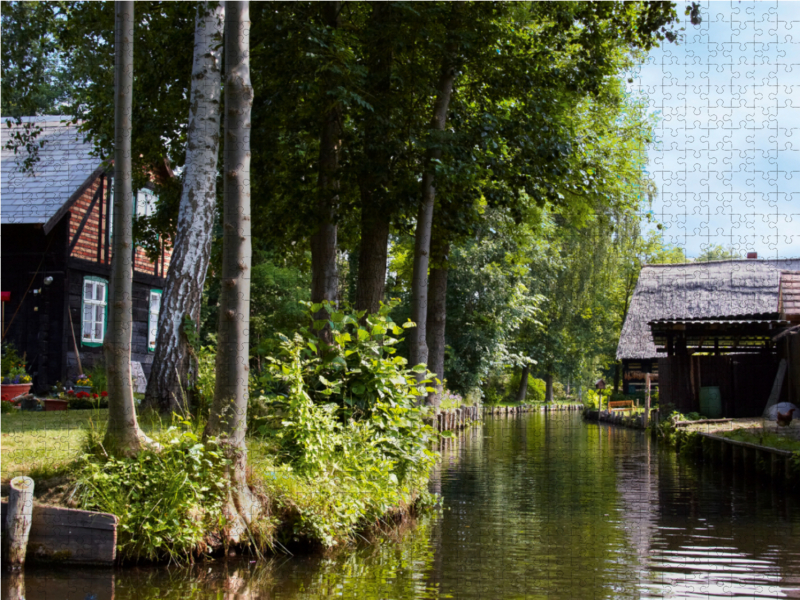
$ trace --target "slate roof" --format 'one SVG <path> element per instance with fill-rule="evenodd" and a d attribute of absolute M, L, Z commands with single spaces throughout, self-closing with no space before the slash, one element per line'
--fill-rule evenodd
<path fill-rule="evenodd" d="M 758 313 L 775 313 L 778 309 L 778 295 L 781 270 L 800 271 L 800 259 L 753 260 L 749 259 L 732 260 L 671 265 L 647 265 L 642 268 L 618 344 L 617 359 L 638 359 L 653 358 L 666 355 L 657 352 L 648 323 L 660 319 L 699 319 L 713 317 L 741 317 Z"/>
<path fill-rule="evenodd" d="M 780 301 L 779 310 L 785 317 L 794 321 L 800 319 L 800 271 L 784 271 L 781 273 L 780 286 Z"/>
<path fill-rule="evenodd" d="M 21 128 L 12 120 L 12 127 L 8 127 L 5 118 L 0 123 L 0 143 L 2 147 L 0 158 L 0 224 L 45 224 L 87 183 L 95 178 L 102 171 L 101 158 L 91 155 L 92 145 L 83 141 L 83 136 L 77 132 L 77 125 L 62 123 L 67 117 L 55 116 L 23 118 L 23 124 L 34 122 L 43 130 L 36 139 L 45 143 L 39 150 L 39 160 L 30 173 L 22 172 L 20 167 L 27 154 L 24 148 L 16 154 L 5 147 L 13 132 Z"/>

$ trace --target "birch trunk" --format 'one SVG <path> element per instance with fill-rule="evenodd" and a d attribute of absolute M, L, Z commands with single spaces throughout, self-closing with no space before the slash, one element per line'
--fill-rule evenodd
<path fill-rule="evenodd" d="M 410 351 L 410 362 L 412 366 L 428 362 L 428 347 L 426 341 L 426 321 L 428 298 L 428 272 L 432 225 L 435 199 L 435 165 L 442 155 L 441 146 L 437 144 L 428 150 L 422 179 L 421 200 L 415 235 L 415 245 L 412 282 L 412 310 L 411 319 L 417 326 L 411 330 Z M 437 87 L 437 94 L 430 128 L 435 132 L 444 130 L 449 103 L 456 74 L 453 64 L 454 47 L 449 46 L 443 61 Z"/>
<path fill-rule="evenodd" d="M 529 375 L 531 369 L 531 365 L 525 365 L 522 369 L 520 384 L 517 393 L 516 398 L 516 402 L 521 403 L 525 401 L 527 396 L 528 383 Z"/>
<path fill-rule="evenodd" d="M 338 295 L 338 277 L 336 256 L 337 248 L 337 235 L 336 212 L 338 201 L 339 182 L 337 178 L 339 162 L 339 153 L 341 133 L 341 104 L 336 102 L 325 111 L 320 139 L 317 212 L 320 220 L 317 230 L 311 237 L 312 279 L 311 301 L 316 304 L 325 301 L 336 303 Z M 342 2 L 336 1 L 321 2 L 321 11 L 324 23 L 330 28 L 335 29 L 339 28 L 339 13 Z M 323 101 L 328 103 L 329 93 L 337 85 L 330 75 L 325 75 Z M 327 342 L 331 342 L 330 328 L 326 327 L 319 331 L 319 336 Z M 315 314 L 315 319 L 327 319 L 327 314 L 324 309 Z"/>
<path fill-rule="evenodd" d="M 215 4 L 204 2 L 199 4 L 196 18 L 185 175 L 180 204 L 176 235 L 158 323 L 157 340 L 151 374 L 148 383 L 144 405 L 165 412 L 185 412 L 189 408 L 183 405 L 183 389 L 188 388 L 190 368 L 196 373 L 196 360 L 191 354 L 187 339 L 182 330 L 184 316 L 188 314 L 195 326 L 199 326 L 203 289 L 209 262 L 216 207 L 216 183 L 219 148 L 222 40 L 225 11 L 223 2 Z"/>
<path fill-rule="evenodd" d="M 130 1 L 117 1 L 115 6 L 115 152 L 113 249 L 111 281 L 107 323 L 104 346 L 109 398 L 108 426 L 104 442 L 107 451 L 123 455 L 135 455 L 150 441 L 139 428 L 134 402 L 130 363 L 132 327 L 132 235 L 133 201 L 131 150 L 133 63 L 134 3 Z"/>
<path fill-rule="evenodd" d="M 432 252 L 434 264 L 430 270 L 430 295 L 426 319 L 427 339 L 429 350 L 429 370 L 435 374 L 438 380 L 435 386 L 436 391 L 428 395 L 427 402 L 438 410 L 443 390 L 444 372 L 446 320 L 446 299 L 449 268 L 446 261 L 449 253 L 449 244 L 435 244 Z"/>
<path fill-rule="evenodd" d="M 230 461 L 228 476 L 231 482 L 230 494 L 226 509 L 228 542 L 235 544 L 247 541 L 249 527 L 259 516 L 258 504 L 248 486 L 246 479 L 247 451 L 245 443 L 247 417 L 249 366 L 249 330 L 251 254 L 250 149 L 251 112 L 253 97 L 249 65 L 249 3 L 245 1 L 228 1 L 226 7 L 225 34 L 225 108 L 223 250 L 222 278 L 219 311 L 218 346 L 216 361 L 216 384 L 213 404 L 206 428 L 206 436 L 217 436 Z"/>

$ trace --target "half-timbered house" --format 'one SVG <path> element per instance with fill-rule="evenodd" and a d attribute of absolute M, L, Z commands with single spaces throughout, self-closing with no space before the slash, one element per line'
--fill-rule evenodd
<path fill-rule="evenodd" d="M 2 178 L 0 182 L 0 225 L 2 229 L 2 260 L 0 277 L 3 295 L 3 342 L 13 342 L 21 355 L 24 351 L 36 391 L 43 391 L 58 381 L 74 381 L 78 374 L 77 350 L 83 370 L 88 371 L 102 359 L 102 345 L 106 329 L 111 269 L 113 229 L 113 169 L 111 164 L 95 155 L 74 124 L 63 122 L 61 117 L 37 117 L 23 120 L 23 125 L 2 126 Z M 149 259 L 142 248 L 134 247 L 130 257 L 133 268 L 133 305 L 132 360 L 141 363 L 145 374 L 149 374 L 161 296 L 171 253 L 164 247 L 155 263 Z M 36 141 L 38 157 L 24 148 L 15 153 L 6 143 L 25 126 L 41 129 Z M 144 188 L 136 193 L 136 213 L 142 216 L 152 210 L 157 199 L 152 189 Z"/>

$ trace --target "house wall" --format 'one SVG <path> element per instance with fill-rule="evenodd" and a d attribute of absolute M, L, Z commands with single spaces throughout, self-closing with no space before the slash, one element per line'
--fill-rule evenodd
<path fill-rule="evenodd" d="M 659 359 L 660 382 L 659 405 L 672 404 L 680 413 L 701 412 L 699 399 L 701 387 L 720 387 L 723 416 L 738 418 L 758 417 L 762 414 L 768 400 L 777 371 L 778 360 L 774 354 L 740 354 L 717 356 L 678 354 Z M 785 385 L 780 399 L 786 399 Z"/>
<path fill-rule="evenodd" d="M 103 347 L 87 345 L 81 341 L 82 298 L 84 277 L 89 276 L 101 277 L 110 283 L 110 267 L 73 259 L 69 263 L 69 309 L 72 314 L 73 329 L 79 350 L 83 371 L 87 372 L 97 365 L 104 364 Z M 152 289 L 162 290 L 164 282 L 163 278 L 148 275 L 135 271 L 132 289 L 133 297 L 132 318 L 133 322 L 131 354 L 131 360 L 141 362 L 145 375 L 149 377 L 152 365 L 153 353 L 148 350 L 149 293 Z M 75 381 L 75 377 L 79 374 L 77 361 L 75 355 L 72 334 L 67 320 L 65 332 L 65 380 Z"/>
<path fill-rule="evenodd" d="M 650 373 L 655 374 L 659 374 L 659 364 L 658 359 L 627 359 L 623 360 L 622 381 L 622 393 L 632 393 L 644 391 L 645 387 L 645 374 Z M 651 385 L 651 389 L 658 389 L 658 381 L 653 381 Z"/>
<path fill-rule="evenodd" d="M 70 208 L 69 231 L 70 244 L 74 239 L 80 229 L 81 232 L 70 254 L 70 258 L 109 264 L 113 254 L 113 250 L 109 234 L 114 231 L 108 209 L 111 196 L 110 188 L 114 179 L 101 175 L 86 189 Z M 154 262 L 150 261 L 143 248 L 137 247 L 133 255 L 135 271 L 165 278 L 170 263 L 171 249 L 164 248 L 158 260 Z M 102 194 L 92 206 L 92 201 L 96 193 Z M 81 223 L 88 212 L 89 215 L 81 230 Z"/>
<path fill-rule="evenodd" d="M 63 309 L 66 293 L 67 274 L 66 270 L 67 220 L 63 219 L 46 236 L 41 226 L 28 224 L 12 225 L 2 225 L 2 239 L 0 265 L 2 291 L 11 292 L 11 301 L 3 304 L 3 321 L 4 341 L 11 341 L 20 353 L 25 353 L 30 373 L 33 377 L 34 391 L 43 392 L 62 377 L 63 352 L 62 335 L 66 314 Z M 44 277 L 53 277 L 51 285 L 44 285 Z"/>

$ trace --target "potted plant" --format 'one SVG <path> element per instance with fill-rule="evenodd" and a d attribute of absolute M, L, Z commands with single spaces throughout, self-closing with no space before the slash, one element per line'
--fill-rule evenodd
<path fill-rule="evenodd" d="M 92 393 L 92 384 L 91 379 L 88 375 L 83 374 L 79 375 L 75 385 L 74 390 L 77 393 L 84 392 L 88 394 Z"/>
<path fill-rule="evenodd" d="M 23 364 L 20 363 L 10 368 L 8 372 L 4 374 L 2 381 L 2 400 L 9 401 L 19 396 L 26 394 L 30 391 L 32 379 L 26 372 Z"/>

